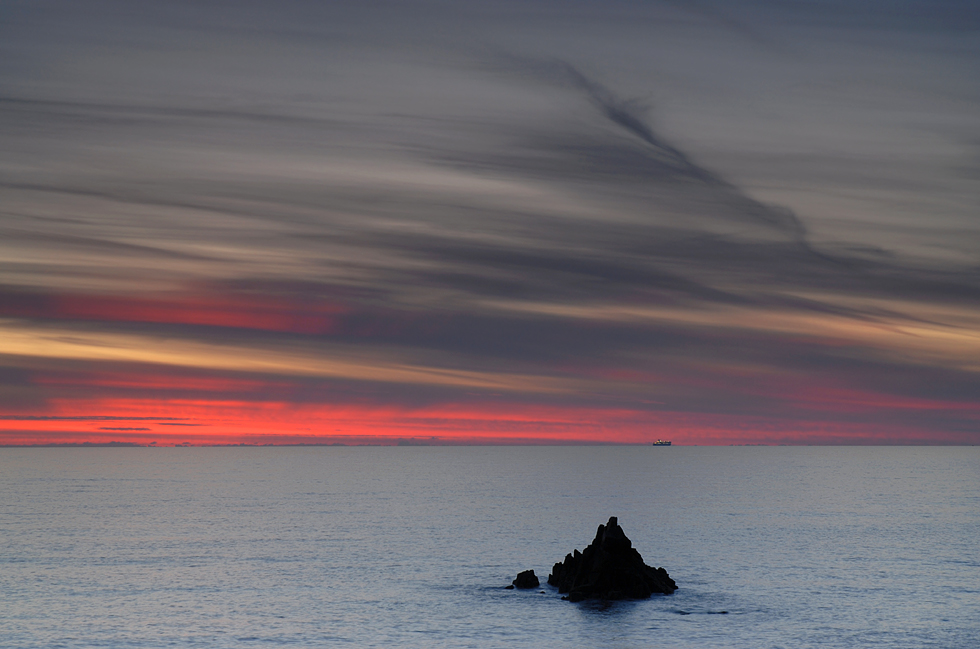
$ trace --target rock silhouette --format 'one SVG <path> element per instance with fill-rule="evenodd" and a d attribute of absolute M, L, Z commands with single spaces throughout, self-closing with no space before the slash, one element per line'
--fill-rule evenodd
<path fill-rule="evenodd" d="M 518 574 L 515 580 L 513 580 L 512 585 L 518 588 L 526 589 L 539 587 L 540 583 L 538 578 L 535 574 L 533 570 L 527 570 Z"/>
<path fill-rule="evenodd" d="M 611 517 L 606 525 L 599 525 L 595 539 L 581 554 L 576 548 L 573 554 L 567 554 L 563 562 L 555 564 L 548 578 L 548 583 L 558 588 L 559 593 L 567 594 L 568 601 L 580 601 L 586 599 L 638 599 L 647 598 L 654 594 L 672 594 L 678 587 L 663 568 L 654 568 L 645 564 L 641 556 L 618 524 L 616 517 Z"/>

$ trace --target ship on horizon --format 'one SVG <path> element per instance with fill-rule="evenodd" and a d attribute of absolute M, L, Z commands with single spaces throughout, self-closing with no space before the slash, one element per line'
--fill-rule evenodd
<path fill-rule="evenodd" d="M 657 446 L 671 446 L 671 441 L 667 440 L 658 439 L 658 440 L 652 443 L 652 445 Z"/>

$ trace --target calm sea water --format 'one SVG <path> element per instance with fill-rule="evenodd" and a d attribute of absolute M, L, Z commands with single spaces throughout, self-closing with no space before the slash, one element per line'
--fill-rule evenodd
<path fill-rule="evenodd" d="M 262 448 L 60 449 L 0 449 L 0 646 L 7 647 L 522 647 L 909 647 L 976 648 L 980 638 L 980 448 L 674 447 Z M 521 570 L 532 568 L 542 577 L 573 548 L 583 549 L 610 515 L 615 515 L 648 564 L 665 567 L 681 588 L 674 595 L 613 604 L 568 603 L 548 586 L 528 592 L 502 589 Z"/>

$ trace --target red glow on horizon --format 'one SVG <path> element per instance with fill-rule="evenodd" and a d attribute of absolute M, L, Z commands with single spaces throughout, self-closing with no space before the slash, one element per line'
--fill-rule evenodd
<path fill-rule="evenodd" d="M 765 367 L 716 367 L 708 363 L 657 367 L 658 372 L 588 365 L 564 368 L 563 377 L 602 379 L 552 395 L 439 386 L 438 390 L 412 384 L 412 377 L 388 381 L 290 375 L 289 368 L 265 373 L 122 361 L 79 361 L 12 356 L 16 374 L 0 415 L 0 445 L 127 441 L 158 444 L 319 443 L 354 440 L 358 443 L 393 443 L 399 439 L 417 439 L 440 443 L 648 443 L 663 437 L 678 445 L 777 444 L 967 444 L 979 442 L 974 422 L 980 419 L 980 403 L 969 400 L 909 398 L 860 386 L 860 376 L 780 371 Z M 175 322 L 204 321 L 202 301 L 173 302 L 144 300 L 129 320 L 167 312 Z M 215 323 L 250 310 L 263 314 L 258 302 L 228 300 L 211 303 Z M 238 326 L 303 327 L 319 321 L 288 320 L 294 316 L 276 310 L 266 321 L 259 317 Z M 101 314 L 106 301 L 80 306 L 85 301 L 75 297 L 46 312 Z M 439 402 L 416 406 L 404 405 L 402 385 Z M 923 412 L 947 427 L 940 430 L 925 429 Z M 342 307 L 322 307 L 323 312 L 342 313 Z M 114 306 L 131 303 L 118 298 Z M 269 304 L 289 305 L 285 300 Z"/>
<path fill-rule="evenodd" d="M 670 439 L 677 445 L 781 444 L 969 443 L 968 435 L 938 437 L 912 427 L 854 425 L 845 423 L 803 422 L 777 418 L 669 412 L 648 412 L 620 409 L 550 407 L 519 404 L 445 404 L 414 408 L 396 406 L 299 404 L 280 402 L 246 402 L 240 401 L 107 399 L 103 400 L 58 402 L 43 416 L 6 417 L 0 424 L 0 444 L 17 445 L 122 441 L 165 446 L 187 443 L 194 445 L 227 444 L 308 444 L 327 443 L 392 444 L 404 439 L 427 444 L 627 443 L 645 445 L 659 438 Z"/>

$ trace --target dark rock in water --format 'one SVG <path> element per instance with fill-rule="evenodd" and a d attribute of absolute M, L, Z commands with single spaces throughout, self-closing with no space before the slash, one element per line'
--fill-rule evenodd
<path fill-rule="evenodd" d="M 678 587 L 663 568 L 654 568 L 645 564 L 641 556 L 618 524 L 616 517 L 611 517 L 606 525 L 599 525 L 595 539 L 582 553 L 567 554 L 563 562 L 555 564 L 547 582 L 555 587 L 571 601 L 580 601 L 586 599 L 638 599 L 647 598 L 654 594 L 672 594 Z"/>
<path fill-rule="evenodd" d="M 525 589 L 534 588 L 538 587 L 540 583 L 533 570 L 527 570 L 518 574 L 516 579 L 512 583 L 514 587 Z"/>

